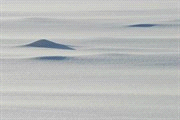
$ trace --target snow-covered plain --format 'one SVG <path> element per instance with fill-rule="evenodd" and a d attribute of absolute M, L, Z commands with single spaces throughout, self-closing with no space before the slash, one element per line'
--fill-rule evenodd
<path fill-rule="evenodd" d="M 2 11 L 1 28 L 1 57 L 0 61 L 1 65 L 1 92 L 1 104 L 1 120 L 11 120 L 15 119 L 30 120 L 48 119 L 53 120 L 58 119 L 77 120 L 94 119 L 92 120 L 102 119 L 106 119 L 110 120 L 114 119 L 121 120 L 141 119 L 160 120 L 178 120 L 179 114 L 179 104 L 179 79 L 178 72 L 179 56 L 178 51 L 180 19 L 178 18 L 179 12 L 175 9 L 162 9 L 158 10 L 145 10 L 123 11 L 76 12 L 54 13 L 54 15 L 46 13 L 21 13 L 9 11 L 9 17 Z M 47 39 L 47 41 L 40 42 L 41 39 Z M 61 49 L 62 45 L 65 48 Z"/>

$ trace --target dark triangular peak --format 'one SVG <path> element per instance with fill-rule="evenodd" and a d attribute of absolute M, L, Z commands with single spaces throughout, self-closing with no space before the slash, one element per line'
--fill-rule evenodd
<path fill-rule="evenodd" d="M 67 45 L 59 44 L 45 39 L 41 39 L 41 40 L 36 41 L 32 43 L 25 45 L 23 46 L 28 47 L 32 47 L 47 48 L 62 49 L 70 50 L 74 50 L 74 48 L 72 48 Z"/>

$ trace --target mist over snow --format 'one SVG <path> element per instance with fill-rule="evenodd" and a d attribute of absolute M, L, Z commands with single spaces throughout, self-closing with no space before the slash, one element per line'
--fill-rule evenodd
<path fill-rule="evenodd" d="M 167 120 L 171 119 L 178 120 L 179 108 L 179 83 L 180 83 L 178 74 L 179 68 L 179 40 L 180 36 L 179 28 L 180 17 L 179 4 L 179 0 L 171 0 L 167 1 L 159 0 L 110 0 L 97 1 L 79 0 L 1 0 L 1 20 L 0 24 L 1 28 L 0 63 L 1 64 L 0 79 L 1 109 L 0 111 L 2 120 L 9 119 L 62 119 L 75 120 L 79 119 L 96 120 L 106 119 L 125 120 L 144 119 L 157 120 Z"/>

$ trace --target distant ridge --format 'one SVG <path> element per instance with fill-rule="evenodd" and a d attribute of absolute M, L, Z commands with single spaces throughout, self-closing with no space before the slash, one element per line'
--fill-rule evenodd
<path fill-rule="evenodd" d="M 127 26 L 129 27 L 151 27 L 158 26 L 158 24 L 136 24 L 132 25 Z"/>
<path fill-rule="evenodd" d="M 62 49 L 71 50 L 75 50 L 75 49 L 70 47 L 67 45 L 59 44 L 45 39 L 41 39 L 41 40 L 36 41 L 32 43 L 25 45 L 22 46 L 27 47 L 32 47 L 47 48 Z"/>

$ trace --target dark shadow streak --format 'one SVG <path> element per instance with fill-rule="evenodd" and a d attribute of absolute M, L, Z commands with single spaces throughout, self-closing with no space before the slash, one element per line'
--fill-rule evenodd
<path fill-rule="evenodd" d="M 59 56 L 45 56 L 41 57 L 32 58 L 35 60 L 47 60 L 54 61 L 67 60 L 68 58 L 69 57 Z"/>

